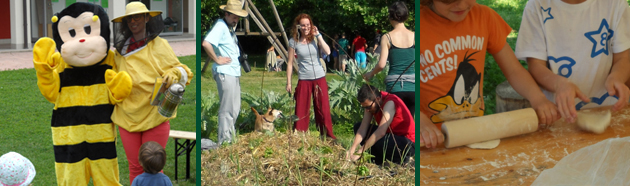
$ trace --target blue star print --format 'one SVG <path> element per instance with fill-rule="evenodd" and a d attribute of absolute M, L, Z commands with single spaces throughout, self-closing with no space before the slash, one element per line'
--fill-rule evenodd
<path fill-rule="evenodd" d="M 598 98 L 599 97 L 591 97 L 589 103 L 596 103 L 597 105 L 601 105 L 609 96 L 608 92 L 607 94 L 606 92 L 605 94 Z M 576 106 L 576 110 L 580 110 L 584 105 L 588 104 L 588 103 L 581 101 Z M 612 96 L 618 100 L 619 98 L 616 96 Z"/>
<path fill-rule="evenodd" d="M 572 73 L 572 67 L 577 63 L 573 59 L 567 56 L 556 58 L 552 56 L 548 56 L 548 60 L 549 62 L 560 63 L 564 63 L 568 62 L 568 64 L 562 64 L 558 69 L 558 75 L 568 78 Z M 567 62 L 562 62 L 565 61 Z"/>
<path fill-rule="evenodd" d="M 541 5 L 541 10 L 542 8 L 543 12 L 547 12 L 548 16 L 547 18 L 546 16 L 543 22 L 543 24 L 547 22 L 546 21 L 550 19 L 554 19 L 554 18 L 551 14 L 551 7 L 550 7 L 546 9 L 544 9 Z"/>
<path fill-rule="evenodd" d="M 608 42 L 611 39 L 614 34 L 614 31 L 610 29 L 609 25 L 606 20 L 607 19 L 603 19 L 597 31 L 586 32 L 584 35 L 593 43 L 593 49 L 592 47 L 591 57 L 593 58 L 602 53 L 606 55 L 609 55 Z M 597 50 L 598 47 L 599 49 L 601 45 L 601 49 Z"/>

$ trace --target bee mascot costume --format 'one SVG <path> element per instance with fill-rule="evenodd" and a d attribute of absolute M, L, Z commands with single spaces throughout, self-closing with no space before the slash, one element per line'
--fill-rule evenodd
<path fill-rule="evenodd" d="M 91 178 L 94 185 L 119 185 L 119 172 L 115 142 L 116 136 L 116 130 L 111 118 L 115 103 L 120 102 L 130 94 L 132 86 L 130 76 L 125 72 L 116 73 L 116 69 L 113 52 L 109 50 L 110 46 L 110 37 L 109 18 L 102 6 L 86 3 L 74 3 L 57 14 L 52 19 L 53 39 L 45 37 L 38 40 L 33 49 L 33 60 L 38 80 L 37 84 L 44 97 L 54 105 L 51 122 L 55 163 L 55 168 L 58 185 L 87 185 Z M 59 52 L 55 52 L 55 47 Z"/>

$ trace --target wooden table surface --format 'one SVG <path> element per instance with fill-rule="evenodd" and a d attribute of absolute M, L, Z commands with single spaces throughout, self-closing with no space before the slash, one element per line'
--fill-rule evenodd
<path fill-rule="evenodd" d="M 502 139 L 497 148 L 488 150 L 472 149 L 465 146 L 447 149 L 442 146 L 432 149 L 420 148 L 420 185 L 530 185 L 543 170 L 553 168 L 557 162 L 569 154 L 585 147 L 609 138 L 613 138 L 630 136 L 630 107 L 626 107 L 620 111 L 613 113 L 610 125 L 603 134 L 594 134 L 583 131 L 575 124 L 564 123 L 562 119 L 547 128 L 531 133 Z"/>

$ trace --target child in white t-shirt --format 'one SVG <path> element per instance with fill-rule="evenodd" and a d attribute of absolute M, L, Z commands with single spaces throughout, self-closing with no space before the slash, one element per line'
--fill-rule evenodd
<path fill-rule="evenodd" d="M 529 71 L 542 88 L 547 98 L 556 104 L 561 115 L 569 122 L 574 122 L 577 116 L 576 110 L 594 107 L 613 105 L 613 112 L 627 105 L 630 90 L 625 84 L 629 77 L 630 61 L 629 55 L 630 41 L 630 15 L 628 4 L 625 0 L 530 0 L 527 4 L 524 11 L 515 50 L 518 59 L 527 61 L 529 65 Z"/>

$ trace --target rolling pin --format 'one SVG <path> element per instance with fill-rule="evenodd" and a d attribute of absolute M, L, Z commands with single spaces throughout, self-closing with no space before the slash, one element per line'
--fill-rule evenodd
<path fill-rule="evenodd" d="M 514 136 L 534 132 L 538 129 L 538 118 L 534 109 L 530 108 L 518 110 L 484 116 L 458 120 L 444 122 L 442 126 L 442 132 L 445 137 L 444 144 L 446 148 L 451 148 L 469 144 Z M 420 147 L 425 146 L 421 142 Z"/>

